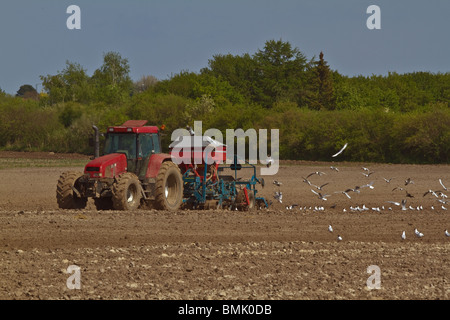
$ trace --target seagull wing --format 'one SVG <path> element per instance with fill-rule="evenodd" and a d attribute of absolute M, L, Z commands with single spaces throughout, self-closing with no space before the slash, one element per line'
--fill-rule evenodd
<path fill-rule="evenodd" d="M 442 181 L 440 178 L 439 181 L 441 185 L 444 189 L 445 190 L 447 191 L 447 189 L 442 182 Z"/>
<path fill-rule="evenodd" d="M 391 203 L 395 205 L 400 206 L 400 203 L 399 202 L 391 201 L 386 201 L 387 203 Z"/>
<path fill-rule="evenodd" d="M 345 149 L 347 147 L 348 143 L 344 143 L 346 144 L 342 147 L 343 148 L 336 153 L 337 154 L 332 155 L 332 157 L 335 157 L 342 153 Z"/>

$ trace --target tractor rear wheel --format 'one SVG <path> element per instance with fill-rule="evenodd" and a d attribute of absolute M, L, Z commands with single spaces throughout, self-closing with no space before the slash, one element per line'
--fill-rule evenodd
<path fill-rule="evenodd" d="M 116 210 L 134 210 L 138 208 L 142 197 L 141 190 L 141 186 L 138 178 L 134 173 L 127 172 L 120 175 L 116 180 L 117 180 L 113 185 L 113 194 L 112 198 L 113 208 Z"/>
<path fill-rule="evenodd" d="M 77 196 L 76 192 L 74 192 L 73 188 L 77 188 L 77 181 L 82 175 L 81 173 L 68 171 L 70 172 L 63 172 L 60 177 L 57 183 L 56 197 L 59 208 L 64 209 L 82 209 L 86 207 L 87 203 L 87 198 Z"/>
<path fill-rule="evenodd" d="M 155 206 L 157 209 L 174 211 L 179 209 L 182 203 L 183 199 L 183 181 L 180 169 L 176 164 L 170 161 L 167 161 L 162 163 L 156 179 L 155 194 Z"/>

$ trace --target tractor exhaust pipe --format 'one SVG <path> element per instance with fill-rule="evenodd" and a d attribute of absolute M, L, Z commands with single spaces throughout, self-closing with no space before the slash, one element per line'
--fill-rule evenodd
<path fill-rule="evenodd" d="M 100 156 L 99 153 L 99 130 L 97 126 L 93 125 L 92 128 L 93 128 L 95 133 L 94 136 L 94 158 L 98 158 Z"/>

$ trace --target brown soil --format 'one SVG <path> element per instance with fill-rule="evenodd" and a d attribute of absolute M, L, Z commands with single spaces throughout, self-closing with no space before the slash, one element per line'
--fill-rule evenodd
<path fill-rule="evenodd" d="M 449 165 L 406 165 L 366 164 L 374 173 L 369 178 L 362 176 L 362 164 L 333 163 L 340 171 L 330 170 L 331 163 L 283 163 L 276 176 L 265 176 L 266 186 L 258 194 L 273 202 L 269 210 L 246 212 L 219 210 L 165 212 L 153 210 L 138 210 L 130 212 L 96 211 L 91 199 L 85 210 L 58 210 L 56 202 L 56 183 L 61 172 L 75 169 L 81 172 L 83 168 L 21 168 L 0 170 L 0 299 L 274 299 L 278 300 L 329 299 L 450 299 L 450 237 L 444 236 L 444 229 L 450 229 L 449 214 L 431 193 L 423 197 L 424 191 L 442 189 L 439 178 L 450 186 Z M 320 200 L 302 178 L 315 171 L 324 171 L 326 175 L 309 177 L 312 184 L 330 183 L 319 192 L 331 194 L 326 201 Z M 66 284 L 69 275 L 66 271 L 70 265 L 80 266 L 81 289 L 69 289 Z M 370 275 L 366 269 L 374 264 L 380 268 L 381 288 L 370 290 L 366 283 Z M 358 193 L 350 192 L 351 199 L 335 192 L 372 182 L 375 189 L 364 188 Z M 407 198 L 407 206 L 424 210 L 404 210 L 385 201 L 399 201 Z M 283 204 L 272 197 L 275 191 L 283 192 Z M 370 210 L 353 212 L 349 207 L 364 206 Z M 406 190 L 391 190 L 398 186 L 405 188 L 414 198 L 406 197 Z M 425 235 L 421 239 L 414 235 L 415 227 Z M 405 186 L 404 182 L 409 176 L 415 183 Z M 273 180 L 282 181 L 280 188 L 272 184 Z M 285 209 L 290 204 L 299 204 L 293 210 Z M 383 178 L 395 177 L 389 184 Z M 402 231 L 406 231 L 406 240 L 401 239 Z M 39 155 L 21 153 L 19 157 Z M 332 233 L 327 230 L 330 223 L 334 229 Z"/>

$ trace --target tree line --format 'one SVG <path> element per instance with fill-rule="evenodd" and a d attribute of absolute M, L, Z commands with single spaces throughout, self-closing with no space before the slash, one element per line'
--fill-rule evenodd
<path fill-rule="evenodd" d="M 164 124 L 169 132 L 163 141 L 166 147 L 170 142 L 170 132 L 199 120 L 203 121 L 203 128 L 232 129 L 280 129 L 280 159 L 330 160 L 330 155 L 346 142 L 350 143 L 348 149 L 339 160 L 403 163 L 444 163 L 449 161 L 450 131 L 450 73 L 415 72 L 404 74 L 392 72 L 385 76 L 344 76 L 329 66 L 323 52 L 309 59 L 297 48 L 282 40 L 268 40 L 263 49 L 241 55 L 215 54 L 199 72 L 181 71 L 167 79 L 159 80 L 152 76 L 144 76 L 137 81 L 131 81 L 129 61 L 116 52 L 104 53 L 102 65 L 90 76 L 79 63 L 67 61 L 63 69 L 55 74 L 41 76 L 43 92 L 37 93 L 32 86 L 22 85 L 14 98 L 0 90 L 0 149 L 93 153 L 87 142 L 94 123 L 104 132 L 109 125 L 118 125 L 129 119 L 145 119 L 156 125 Z"/>

